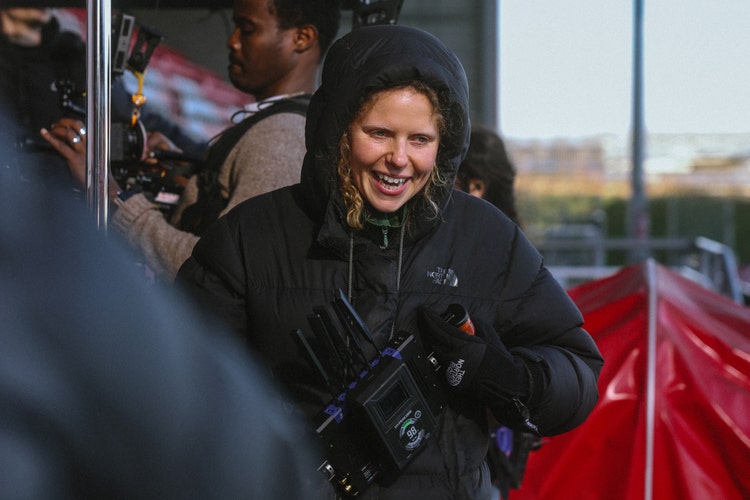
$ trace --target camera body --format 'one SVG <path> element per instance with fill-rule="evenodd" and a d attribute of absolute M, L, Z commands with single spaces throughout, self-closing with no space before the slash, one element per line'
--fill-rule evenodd
<path fill-rule="evenodd" d="M 118 122 L 111 123 L 110 146 L 110 156 L 112 162 L 138 162 L 143 160 L 146 153 L 147 141 L 147 134 L 144 126 L 141 121 L 137 121 L 132 127 L 130 123 Z"/>
<path fill-rule="evenodd" d="M 316 432 L 322 441 L 326 452 L 326 459 L 319 469 L 348 496 L 356 496 L 376 480 L 383 485 L 395 479 L 398 475 L 426 445 L 437 424 L 437 417 L 446 404 L 436 375 L 414 335 L 402 331 L 383 352 L 381 357 L 373 361 L 370 368 L 351 383 L 348 391 L 340 394 L 316 417 Z"/>
<path fill-rule="evenodd" d="M 427 445 L 436 428 L 438 416 L 446 404 L 445 394 L 434 364 L 415 335 L 400 330 L 383 350 L 378 350 L 370 333 L 341 291 L 339 297 L 332 303 L 340 321 L 337 326 L 325 308 L 317 308 L 308 318 L 315 336 L 311 344 L 299 329 L 295 332 L 332 392 L 332 399 L 314 418 L 314 430 L 321 442 L 325 457 L 319 469 L 344 495 L 354 497 L 366 490 L 374 481 L 386 485 L 392 482 Z M 368 359 L 360 341 L 365 340 L 376 349 L 377 355 Z M 325 366 L 337 373 L 332 376 L 320 361 L 321 356 L 326 360 Z"/>

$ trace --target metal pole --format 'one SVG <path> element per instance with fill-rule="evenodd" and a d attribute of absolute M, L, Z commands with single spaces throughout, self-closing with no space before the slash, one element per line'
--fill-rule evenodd
<path fill-rule="evenodd" d="M 479 2 L 475 12 L 478 18 L 478 26 L 482 39 L 490 43 L 477 53 L 477 60 L 483 69 L 480 79 L 484 84 L 479 86 L 481 109 L 477 110 L 478 116 L 478 121 L 487 126 L 491 126 L 499 123 L 498 115 L 499 79 L 498 63 L 499 59 L 499 0 L 493 2 Z"/>
<path fill-rule="evenodd" d="M 656 396 L 656 360 L 658 344 L 657 340 L 658 328 L 658 309 L 659 297 L 658 270 L 654 260 L 647 258 L 646 267 L 648 286 L 647 360 L 646 395 L 645 421 L 646 427 L 644 486 L 644 500 L 653 500 L 655 438 Z"/>
<path fill-rule="evenodd" d="M 649 256 L 645 244 L 648 238 L 650 225 L 644 185 L 643 160 L 644 156 L 643 80 L 643 59 L 642 55 L 643 31 L 643 0 L 634 0 L 633 30 L 634 35 L 633 68 L 632 135 L 632 195 L 629 213 L 629 235 L 637 244 L 635 248 L 631 253 L 631 262 L 640 262 Z"/>
<path fill-rule="evenodd" d="M 109 176 L 110 154 L 109 143 L 110 131 L 111 55 L 111 0 L 87 0 L 87 111 L 86 126 L 88 131 L 86 155 L 87 161 L 86 183 L 88 208 L 95 213 L 97 228 L 106 230 L 109 214 Z"/>
<path fill-rule="evenodd" d="M 501 68 L 502 64 L 501 55 L 501 46 L 502 48 L 501 38 L 502 34 L 501 29 L 501 0 L 495 0 L 494 7 L 494 42 L 495 62 L 492 80 L 494 83 L 494 120 L 486 123 L 494 123 L 496 132 L 501 133 L 501 98 L 502 94 L 501 83 Z"/>

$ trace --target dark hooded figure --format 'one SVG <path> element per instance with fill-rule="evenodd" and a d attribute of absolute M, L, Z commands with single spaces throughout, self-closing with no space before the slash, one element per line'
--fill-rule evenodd
<path fill-rule="evenodd" d="M 333 44 L 324 65 L 321 85 L 310 103 L 306 131 L 307 151 L 299 184 L 248 200 L 219 220 L 197 245 L 178 275 L 178 282 L 241 335 L 295 397 L 295 405 L 312 421 L 333 398 L 323 378 L 293 331 L 311 332 L 308 319 L 314 308 L 330 304 L 341 289 L 373 335 L 378 351 L 387 347 L 400 332 L 410 332 L 438 359 L 448 404 L 436 417 L 436 426 L 419 453 L 388 483 L 377 478 L 358 498 L 401 499 L 490 499 L 490 475 L 484 459 L 488 441 L 488 413 L 508 427 L 548 435 L 566 432 L 583 422 L 598 399 L 597 380 L 603 361 L 591 337 L 581 328 L 583 321 L 577 308 L 543 265 L 541 257 L 515 225 L 502 212 L 482 200 L 453 189 L 457 170 L 466 152 L 470 130 L 466 74 L 456 57 L 436 37 L 415 28 L 390 25 L 359 28 Z M 475 335 L 468 334 L 444 320 L 441 314 L 450 304 L 462 304 L 473 320 Z M 321 342 L 313 346 L 326 369 L 336 375 L 336 357 Z M 335 498 L 332 485 L 326 490 L 309 498 Z M 377 453 L 376 442 L 357 453 Z M 369 358 L 376 349 L 365 347 Z"/>

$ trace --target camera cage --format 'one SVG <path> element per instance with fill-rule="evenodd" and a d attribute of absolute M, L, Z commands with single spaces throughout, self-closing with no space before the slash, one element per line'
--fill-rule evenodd
<path fill-rule="evenodd" d="M 372 334 L 340 289 L 332 304 L 333 314 L 325 307 L 315 307 L 307 319 L 314 335 L 306 337 L 301 330 L 292 331 L 331 394 L 331 400 L 313 420 L 314 428 L 325 449 L 325 458 L 318 469 L 346 496 L 357 496 L 373 483 L 388 484 L 397 478 L 400 473 L 426 446 L 437 424 L 437 417 L 446 405 L 446 398 L 434 366 L 416 336 L 400 330 L 382 350 L 377 348 Z"/>

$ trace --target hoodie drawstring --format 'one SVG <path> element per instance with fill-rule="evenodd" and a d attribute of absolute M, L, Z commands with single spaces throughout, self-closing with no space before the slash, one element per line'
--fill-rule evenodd
<path fill-rule="evenodd" d="M 347 297 L 350 303 L 352 303 L 353 283 L 353 265 L 354 243 L 354 234 L 353 231 L 349 233 L 349 248 L 348 271 Z M 398 265 L 397 274 L 396 292 L 398 294 L 400 290 L 400 286 L 402 267 L 405 229 L 402 228 L 399 241 Z M 395 317 L 394 319 L 389 336 L 389 340 L 392 340 L 395 330 Z"/>

